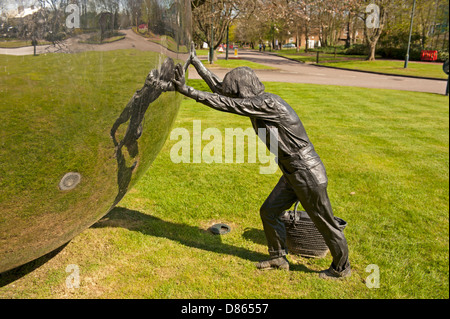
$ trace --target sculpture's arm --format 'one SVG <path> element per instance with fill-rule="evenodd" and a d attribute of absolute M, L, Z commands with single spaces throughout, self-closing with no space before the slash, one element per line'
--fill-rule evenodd
<path fill-rule="evenodd" d="M 269 120 L 277 120 L 279 116 L 278 106 L 275 100 L 271 98 L 258 97 L 239 99 L 241 98 L 231 98 L 215 93 L 211 93 L 195 90 L 194 88 L 190 87 L 185 84 L 184 71 L 181 65 L 177 65 L 175 72 L 175 77 L 174 84 L 178 92 L 216 110 L 254 118 Z"/>
<path fill-rule="evenodd" d="M 222 94 L 222 81 L 213 73 L 204 66 L 204 65 L 196 55 L 192 60 L 191 62 L 203 80 L 207 83 L 211 90 L 215 93 Z"/>
<path fill-rule="evenodd" d="M 133 98 L 127 105 L 121 114 L 116 121 L 111 129 L 110 134 L 115 146 L 118 146 L 119 144 L 116 138 L 116 133 L 119 127 L 130 119 L 132 112 L 134 97 Z"/>
<path fill-rule="evenodd" d="M 206 68 L 199 58 L 197 57 L 195 48 L 194 43 L 192 43 L 191 50 L 191 54 L 187 65 L 191 64 L 196 68 L 197 72 L 201 77 L 207 84 L 214 93 L 222 94 L 222 81 L 216 75 Z M 188 69 L 185 65 L 185 71 Z"/>

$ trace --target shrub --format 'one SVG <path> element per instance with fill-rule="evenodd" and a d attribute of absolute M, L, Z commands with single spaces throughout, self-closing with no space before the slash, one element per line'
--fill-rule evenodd
<path fill-rule="evenodd" d="M 440 62 L 444 62 L 448 60 L 449 58 L 449 52 L 447 51 L 439 51 L 438 54 L 438 61 Z"/>
<path fill-rule="evenodd" d="M 404 60 L 406 58 L 407 48 L 382 47 L 382 48 L 377 49 L 377 54 L 381 55 L 383 58 L 388 59 Z M 413 61 L 420 61 L 421 57 L 421 53 L 422 51 L 420 48 L 416 47 L 412 47 L 410 50 L 410 54 L 409 59 Z"/>
<path fill-rule="evenodd" d="M 66 35 L 64 32 L 60 32 L 56 33 L 48 32 L 44 37 L 45 40 L 53 43 L 62 41 L 66 39 Z"/>
<path fill-rule="evenodd" d="M 349 49 L 345 50 L 345 54 L 348 55 L 367 55 L 368 53 L 368 49 L 366 45 L 362 44 L 355 44 L 348 48 Z"/>

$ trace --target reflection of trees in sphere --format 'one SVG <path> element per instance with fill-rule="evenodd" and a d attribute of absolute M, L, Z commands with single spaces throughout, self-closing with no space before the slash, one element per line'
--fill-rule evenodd
<path fill-rule="evenodd" d="M 163 146 L 177 114 L 181 97 L 175 92 L 167 91 L 163 83 L 171 73 L 163 68 L 163 63 L 184 63 L 188 56 L 190 36 L 190 0 L 98 1 L 89 0 L 72 2 L 54 1 L 19 2 L 7 0 L 0 3 L 0 143 L 0 273 L 21 265 L 50 252 L 66 243 L 79 233 L 96 222 L 113 208 L 151 164 Z M 125 147 L 119 150 L 110 133 L 113 126 L 117 144 L 126 139 Z M 158 74 L 149 82 L 149 74 Z M 156 17 L 152 21 L 148 24 L 148 17 Z M 134 133 L 127 136 L 127 131 Z"/>

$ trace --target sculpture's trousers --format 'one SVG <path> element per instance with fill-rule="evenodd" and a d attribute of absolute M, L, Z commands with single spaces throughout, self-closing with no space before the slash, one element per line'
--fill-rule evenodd
<path fill-rule="evenodd" d="M 292 207 L 295 202 L 299 201 L 324 238 L 333 258 L 333 267 L 336 271 L 341 272 L 350 266 L 348 255 L 348 245 L 345 237 L 334 217 L 327 191 L 328 180 L 324 166 L 312 145 L 301 150 L 298 155 L 286 158 L 279 158 L 278 162 L 283 174 L 280 180 L 261 208 L 260 212 L 269 249 L 269 254 L 273 257 L 279 257 L 287 254 L 285 225 L 280 218 L 284 211 Z"/>

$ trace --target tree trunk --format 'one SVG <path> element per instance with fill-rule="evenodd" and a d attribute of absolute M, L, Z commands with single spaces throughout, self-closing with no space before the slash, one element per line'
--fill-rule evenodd
<path fill-rule="evenodd" d="M 345 48 L 350 48 L 351 44 L 351 31 L 350 27 L 351 23 L 351 16 L 349 12 L 349 15 L 347 23 L 347 37 L 346 39 Z"/>
<path fill-rule="evenodd" d="M 444 37 L 442 46 L 442 50 L 446 50 L 447 49 L 448 51 L 448 39 L 449 33 L 448 28 L 447 26 L 447 30 L 444 34 Z M 447 17 L 446 24 L 448 27 L 449 20 Z"/>
<path fill-rule="evenodd" d="M 375 61 L 376 59 L 376 42 L 370 42 L 369 45 L 369 54 L 367 58 L 368 61 Z"/>
<path fill-rule="evenodd" d="M 369 54 L 366 60 L 371 61 L 375 61 L 376 47 L 376 46 L 381 35 L 383 31 L 384 26 L 386 19 L 386 12 L 384 7 L 380 8 L 379 26 L 372 29 L 374 30 L 370 31 L 369 32 L 367 25 L 366 20 L 368 17 L 366 14 L 366 19 L 364 19 L 365 24 L 364 25 L 364 29 L 366 42 L 369 50 Z"/>
<path fill-rule="evenodd" d="M 305 48 L 305 53 L 307 53 L 309 49 L 309 36 L 310 32 L 308 23 L 306 23 L 305 26 L 305 41 L 306 39 Z"/>

